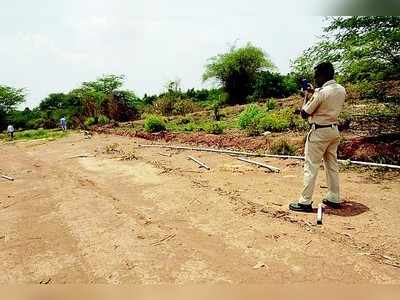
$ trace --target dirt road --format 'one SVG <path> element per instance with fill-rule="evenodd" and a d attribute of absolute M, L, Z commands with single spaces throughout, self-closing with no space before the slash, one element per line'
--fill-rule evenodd
<path fill-rule="evenodd" d="M 372 180 L 369 173 L 346 171 L 342 174 L 343 197 L 347 202 L 341 211 L 327 211 L 323 226 L 315 226 L 315 214 L 297 214 L 288 212 L 286 204 L 297 198 L 302 182 L 302 162 L 258 159 L 281 168 L 281 174 L 271 174 L 226 155 L 138 148 L 137 143 L 143 141 L 121 137 L 97 135 L 88 140 L 77 133 L 66 138 L 54 141 L 35 141 L 0 144 L 0 173 L 14 177 L 15 181 L 0 180 L 0 283 L 203 283 L 207 282 L 254 283 L 333 282 L 350 283 L 400 283 L 400 179 L 398 174 L 386 175 L 386 179 Z M 107 146 L 115 143 L 114 147 L 127 152 L 135 151 L 137 159 L 128 161 L 119 160 L 120 152 L 105 153 Z M 326 190 L 322 170 L 317 190 L 314 204 L 318 203 Z M 195 163 L 186 159 L 190 154 L 204 161 L 211 167 L 210 171 L 199 169 Z M 89 157 L 71 158 L 78 155 L 89 155 Z"/>

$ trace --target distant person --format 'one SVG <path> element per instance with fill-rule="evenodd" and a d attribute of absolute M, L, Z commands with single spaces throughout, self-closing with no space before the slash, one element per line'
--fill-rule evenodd
<path fill-rule="evenodd" d="M 63 116 L 60 120 L 60 124 L 63 131 L 66 131 L 67 129 L 67 122 L 65 117 Z"/>
<path fill-rule="evenodd" d="M 11 125 L 8 125 L 7 129 L 7 133 L 9 136 L 10 140 L 13 140 L 14 136 L 14 130 L 15 132 L 13 125 L 9 124 Z"/>
<path fill-rule="evenodd" d="M 317 88 L 313 90 L 309 88 L 309 92 L 314 92 L 310 100 L 306 99 L 301 111 L 301 116 L 309 121 L 311 129 L 306 138 L 305 151 L 304 176 L 304 186 L 299 200 L 289 205 L 290 210 L 308 212 L 312 211 L 312 200 L 318 172 L 323 158 L 328 188 L 328 192 L 324 198 L 323 203 L 333 208 L 340 208 L 341 202 L 339 184 L 339 170 L 337 158 L 337 149 L 339 144 L 340 138 L 338 127 L 338 117 L 344 105 L 346 94 L 345 88 L 339 84 L 334 79 L 334 66 L 329 62 L 324 62 L 315 67 L 315 73 L 314 77 Z"/>

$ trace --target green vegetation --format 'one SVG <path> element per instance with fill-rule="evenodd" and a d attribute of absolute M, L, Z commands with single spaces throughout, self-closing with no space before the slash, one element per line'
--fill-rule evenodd
<path fill-rule="evenodd" d="M 258 106 L 254 104 L 250 104 L 252 105 L 247 106 L 245 110 L 240 114 L 238 124 L 241 129 L 246 129 L 253 125 L 254 124 L 260 119 L 265 116 L 265 112 Z"/>
<path fill-rule="evenodd" d="M 101 125 L 105 125 L 109 123 L 110 121 L 110 120 L 107 116 L 103 115 L 100 115 L 98 118 L 98 124 Z"/>
<path fill-rule="evenodd" d="M 96 119 L 93 117 L 89 117 L 85 119 L 84 123 L 85 127 L 89 127 L 96 124 Z"/>
<path fill-rule="evenodd" d="M 252 104 L 252 105 L 247 106 L 245 110 L 240 114 L 238 124 L 240 128 L 246 130 L 249 135 L 258 135 L 262 133 L 267 131 L 276 132 L 280 132 L 284 131 L 288 129 L 300 130 L 304 130 L 308 128 L 306 122 L 302 120 L 299 116 L 294 113 L 294 109 L 288 108 L 278 110 L 266 111 L 256 105 Z"/>
<path fill-rule="evenodd" d="M 329 18 L 330 24 L 324 29 L 325 34 L 319 43 L 303 52 L 303 55 L 293 62 L 294 73 L 298 76 L 311 75 L 313 66 L 320 61 L 329 61 L 334 62 L 342 81 L 350 81 L 396 79 L 400 79 L 400 17 L 396 16 L 354 16 L 350 17 L 333 17 Z"/>
<path fill-rule="evenodd" d="M 224 130 L 224 128 L 220 122 L 210 122 L 205 125 L 204 129 L 207 133 L 214 134 L 222 134 Z"/>
<path fill-rule="evenodd" d="M 28 130 L 19 132 L 15 132 L 14 136 L 14 140 L 27 140 L 46 139 L 55 139 L 65 137 L 67 134 L 67 132 L 58 130 L 52 130 L 41 129 L 37 130 Z M 8 138 L 6 134 L 2 134 L 1 137 L 4 140 L 8 140 Z"/>
<path fill-rule="evenodd" d="M 155 115 L 150 115 L 146 117 L 144 124 L 144 129 L 148 132 L 152 132 L 150 133 L 156 132 L 160 132 L 166 130 L 166 126 L 164 121 L 162 118 L 162 117 Z"/>
<path fill-rule="evenodd" d="M 217 80 L 224 90 L 228 95 L 228 103 L 232 104 L 239 103 L 244 103 L 246 99 L 252 92 L 252 86 L 259 72 L 266 69 L 273 69 L 274 65 L 265 52 L 261 49 L 256 47 L 249 43 L 245 47 L 239 48 L 232 47 L 229 52 L 212 57 L 203 75 L 203 80 L 205 81 L 213 78 Z"/>

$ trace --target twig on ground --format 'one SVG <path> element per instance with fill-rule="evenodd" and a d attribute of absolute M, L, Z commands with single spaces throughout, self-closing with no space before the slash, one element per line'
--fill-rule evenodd
<path fill-rule="evenodd" d="M 188 156 L 188 160 L 189 159 L 197 163 L 198 165 L 199 163 L 199 167 L 202 167 L 208 170 L 210 170 L 210 168 L 208 166 L 197 159 L 191 156 Z"/>
<path fill-rule="evenodd" d="M 161 244 L 162 243 L 170 240 L 176 236 L 176 234 L 172 234 L 168 235 L 162 239 L 158 241 L 151 244 L 151 245 L 156 246 Z"/>
<path fill-rule="evenodd" d="M 10 181 L 14 181 L 14 178 L 4 175 L 1 175 L 1 177 Z"/>

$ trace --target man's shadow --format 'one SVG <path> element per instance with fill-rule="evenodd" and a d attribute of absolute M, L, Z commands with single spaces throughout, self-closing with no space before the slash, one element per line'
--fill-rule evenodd
<path fill-rule="evenodd" d="M 363 204 L 357 202 L 351 201 L 344 201 L 339 209 L 331 208 L 330 207 L 325 205 L 324 210 L 324 214 L 330 215 L 334 215 L 343 217 L 347 217 L 356 216 L 361 214 L 364 213 L 369 210 L 369 208 Z M 317 213 L 317 209 L 313 209 L 313 213 Z"/>

